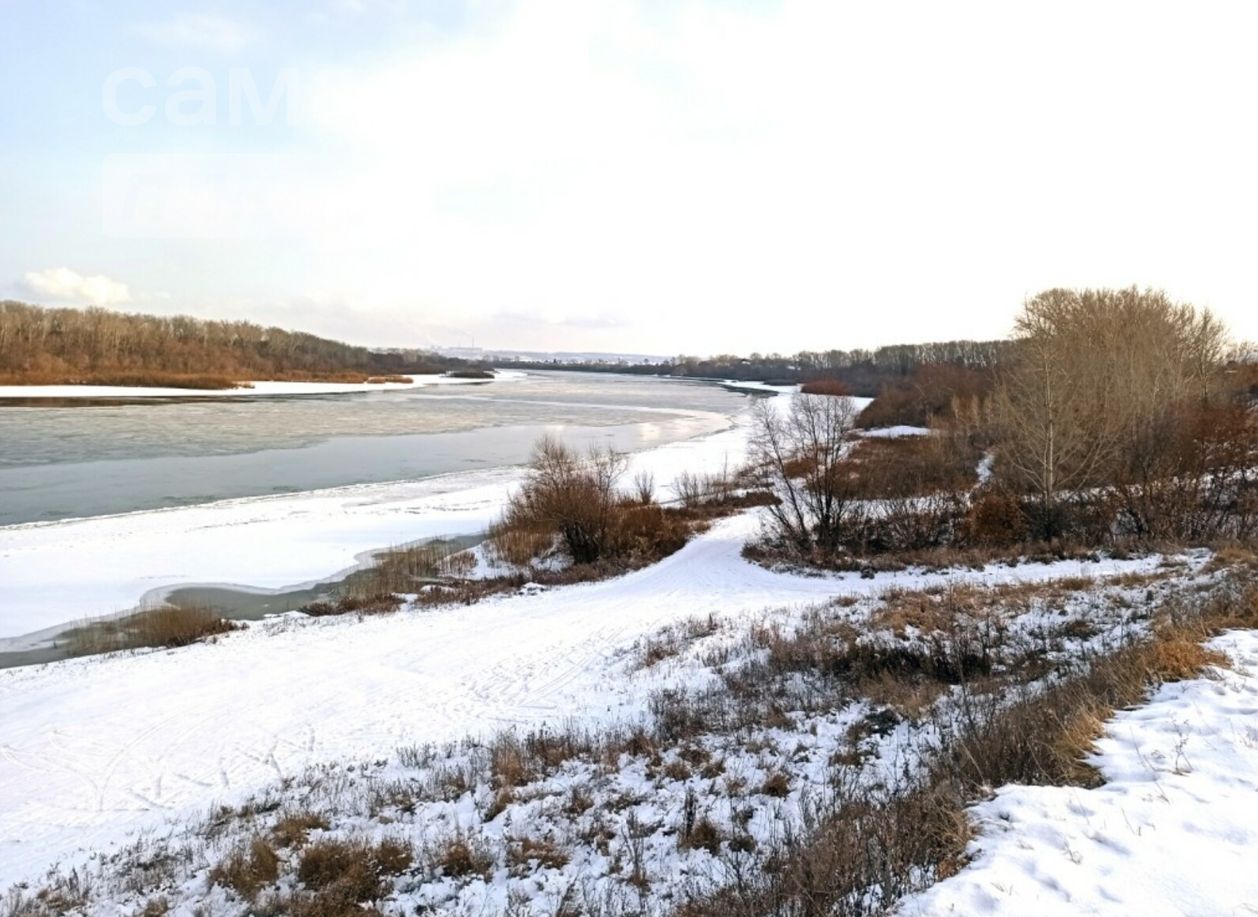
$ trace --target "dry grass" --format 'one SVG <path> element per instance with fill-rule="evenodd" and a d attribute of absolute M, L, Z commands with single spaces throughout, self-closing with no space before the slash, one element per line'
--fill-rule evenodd
<path fill-rule="evenodd" d="M 86 655 L 128 649 L 151 647 L 182 647 L 230 632 L 240 626 L 225 619 L 216 610 L 202 606 L 168 606 L 142 612 L 115 620 L 87 623 L 69 633 L 68 638 L 71 655 Z"/>
<path fill-rule="evenodd" d="M 551 840 L 533 837 L 522 837 L 509 842 L 507 852 L 507 864 L 512 874 L 518 877 L 530 875 L 538 869 L 561 869 L 569 863 L 571 858 L 570 854 Z"/>
<path fill-rule="evenodd" d="M 404 600 L 397 595 L 390 593 L 376 593 L 368 595 L 342 595 L 332 600 L 318 601 L 302 607 L 302 612 L 313 617 L 321 617 L 351 614 L 370 615 L 396 612 Z"/>
<path fill-rule="evenodd" d="M 401 874 L 410 868 L 414 858 L 410 845 L 397 840 L 387 839 L 372 843 L 360 839 L 350 840 L 325 839 L 311 844 L 302 851 L 297 865 L 296 876 L 306 889 L 318 893 L 328 907 L 341 902 L 356 905 L 361 902 L 378 900 L 387 894 L 391 886 L 390 877 Z M 313 907 L 315 902 L 309 902 L 306 907 Z"/>
<path fill-rule="evenodd" d="M 306 843 L 309 833 L 316 830 L 327 830 L 330 826 L 328 820 L 318 813 L 306 811 L 288 813 L 282 816 L 271 829 L 271 837 L 275 844 L 282 848 L 299 848 Z"/>
<path fill-rule="evenodd" d="M 499 523 L 492 527 L 487 540 L 498 558 L 515 567 L 526 567 L 536 559 L 544 556 L 554 548 L 556 539 L 553 532 L 544 528 L 527 527 L 520 525 L 509 525 L 505 523 Z"/>
<path fill-rule="evenodd" d="M 439 844 L 433 854 L 433 864 L 446 876 L 454 878 L 466 878 L 476 876 L 487 879 L 491 874 L 495 861 L 492 853 L 475 838 L 457 834 Z"/>
<path fill-rule="evenodd" d="M 209 879 L 211 883 L 232 889 L 241 899 L 252 901 L 262 889 L 272 886 L 278 878 L 280 862 L 278 854 L 266 839 L 256 836 L 249 841 L 234 850 L 222 861 L 210 870 Z"/>
<path fill-rule="evenodd" d="M 1177 634 L 1158 639 L 1152 646 L 1147 660 L 1148 674 L 1151 679 L 1161 682 L 1174 682 L 1198 677 L 1208 666 L 1221 667 L 1228 665 L 1228 659 L 1224 654 L 1205 648 L 1198 640 Z"/>
<path fill-rule="evenodd" d="M 1140 703 L 1152 685 L 1166 680 L 1196 677 L 1223 657 L 1203 648 L 1199 641 L 1227 627 L 1258 625 L 1258 591 L 1252 587 L 1222 591 L 1172 613 L 1151 639 L 1130 644 L 1094 660 L 1082 671 L 1043 690 L 1015 688 L 1011 700 L 1006 689 L 984 692 L 968 689 L 962 699 L 960 728 L 936 753 L 923 780 L 910 787 L 873 791 L 842 779 L 841 766 L 831 803 L 806 814 L 805 823 L 815 826 L 806 836 L 786 837 L 773 868 L 711 894 L 690 900 L 680 912 L 690 917 L 797 917 L 801 915 L 877 915 L 889 913 L 902 896 L 953 873 L 963 865 L 970 832 L 965 806 L 994 787 L 1009 783 L 1096 786 L 1100 775 L 1083 761 L 1114 711 Z"/>
<path fill-rule="evenodd" d="M 421 586 L 440 580 L 446 574 L 449 558 L 462 551 L 462 547 L 443 540 L 435 540 L 416 545 L 393 547 L 375 554 L 371 566 L 348 577 L 339 590 L 343 597 L 371 600 L 397 593 L 407 594 L 417 592 Z"/>
<path fill-rule="evenodd" d="M 785 772 L 775 771 L 767 776 L 760 788 L 760 792 L 770 797 L 783 798 L 790 794 L 791 783 L 790 778 Z"/>

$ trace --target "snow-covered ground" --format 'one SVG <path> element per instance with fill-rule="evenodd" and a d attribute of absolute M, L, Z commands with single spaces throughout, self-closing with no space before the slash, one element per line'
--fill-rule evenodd
<path fill-rule="evenodd" d="M 898 438 L 912 436 L 922 436 L 929 435 L 931 431 L 927 428 L 907 425 L 897 425 L 888 427 L 876 428 L 859 431 L 860 435 L 867 438 Z"/>
<path fill-rule="evenodd" d="M 402 613 L 364 620 L 279 618 L 264 621 L 214 643 L 179 650 L 92 657 L 0 673 L 0 886 L 122 840 L 130 833 L 235 797 L 319 761 L 388 753 L 400 745 L 452 739 L 514 725 L 561 724 L 570 717 L 616 722 L 643 713 L 648 691 L 610 663 L 641 638 L 672 622 L 696 616 L 746 621 L 770 608 L 809 605 L 842 594 L 876 594 L 896 585 L 915 587 L 964 579 L 1036 579 L 1150 569 L 1152 560 L 1036 565 L 946 575 L 804 576 L 772 572 L 744 561 L 740 548 L 758 529 L 754 513 L 721 521 L 668 560 L 618 579 L 493 599 L 474 605 Z"/>
<path fill-rule="evenodd" d="M 728 389 L 757 394 L 787 394 L 798 392 L 801 387 L 797 384 L 775 385 L 760 381 L 749 381 L 725 380 L 721 384 Z M 868 399 L 860 399 L 867 403 Z"/>
<path fill-rule="evenodd" d="M 412 383 L 349 383 L 258 381 L 247 383 L 236 389 L 203 389 L 86 385 L 0 385 L 0 399 L 25 398 L 62 399 L 172 397 L 214 397 L 320 395 L 375 391 L 404 390 L 433 385 L 475 384 L 490 381 L 500 382 L 517 380 L 526 376 L 524 372 L 509 370 L 497 371 L 493 380 L 471 379 L 440 375 L 411 375 Z"/>
<path fill-rule="evenodd" d="M 903 915 L 1023 915 L 1138 914 L 1147 917 L 1220 917 L 1258 913 L 1258 873 L 1253 869 L 1258 842 L 1258 631 L 1235 631 L 1215 639 L 1210 645 L 1230 657 L 1232 668 L 1215 670 L 1210 677 L 1163 686 L 1146 705 L 1114 716 L 1090 761 L 1107 781 L 1099 788 L 1007 786 L 972 810 L 978 833 L 970 848 L 975 860 L 954 876 L 903 903 Z"/>

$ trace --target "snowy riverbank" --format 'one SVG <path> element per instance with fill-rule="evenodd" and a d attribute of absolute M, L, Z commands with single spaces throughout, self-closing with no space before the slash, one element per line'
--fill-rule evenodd
<path fill-rule="evenodd" d="M 81 519 L 0 527 L 0 651 L 25 649 L 44 641 L 50 629 L 75 622 L 129 612 L 143 602 L 157 602 L 172 587 L 191 585 L 239 585 L 279 591 L 339 578 L 379 549 L 432 537 L 482 533 L 498 516 L 509 492 L 524 472 L 516 467 L 436 476 L 416 481 L 350 486 L 303 493 L 221 501 L 194 506 Z M 709 436 L 671 443 L 631 455 L 627 482 L 640 470 L 652 472 L 662 496 L 680 472 L 710 473 L 737 466 L 745 456 L 749 418 L 745 416 L 729 429 Z"/>

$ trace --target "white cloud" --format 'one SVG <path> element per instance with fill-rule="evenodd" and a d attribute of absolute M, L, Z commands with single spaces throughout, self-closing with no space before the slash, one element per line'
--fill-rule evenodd
<path fill-rule="evenodd" d="M 257 32 L 250 26 L 228 18 L 196 13 L 183 13 L 169 20 L 139 24 L 136 28 L 136 33 L 159 45 L 202 48 L 224 53 L 235 53 L 256 41 L 259 37 Z"/>
<path fill-rule="evenodd" d="M 69 302 L 100 306 L 117 306 L 131 301 L 131 295 L 127 285 L 103 275 L 86 276 L 65 267 L 25 273 L 25 282 L 31 290 L 56 302 Z"/>

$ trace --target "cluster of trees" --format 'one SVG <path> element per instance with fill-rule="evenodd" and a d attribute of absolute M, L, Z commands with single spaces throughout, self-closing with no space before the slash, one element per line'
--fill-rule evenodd
<path fill-rule="evenodd" d="M 196 377 L 201 383 L 229 383 L 246 379 L 288 379 L 367 376 L 442 371 L 465 366 L 466 362 L 413 351 L 381 353 L 308 334 L 234 321 L 206 321 L 184 316 L 167 317 L 113 312 L 102 309 L 51 309 L 10 301 L 0 302 L 0 383 L 44 384 L 116 381 L 125 384 L 166 384 Z"/>
<path fill-rule="evenodd" d="M 1258 419 L 1253 402 L 1254 367 L 1237 361 L 1224 327 L 1211 313 L 1170 301 L 1162 292 L 1130 290 L 1048 290 L 1025 303 L 1009 346 L 990 364 L 921 363 L 892 385 L 857 419 L 847 400 L 819 394 L 798 396 L 785 416 L 766 403 L 759 412 L 753 451 L 756 465 L 779 503 L 771 510 L 776 544 L 794 553 L 814 556 L 951 546 L 1000 546 L 1065 539 L 1092 546 L 1114 540 L 1199 542 L 1258 535 Z M 876 456 L 892 470 L 871 487 L 869 447 L 854 428 L 888 417 L 909 417 L 935 427 L 930 447 L 908 440 Z"/>
<path fill-rule="evenodd" d="M 1050 290 L 1027 302 L 1016 324 L 1017 363 L 1002 379 L 993 400 L 1002 482 L 1010 491 L 1031 497 L 1028 521 L 1035 536 L 1051 538 L 1089 527 L 1149 538 L 1199 537 L 1249 533 L 1258 505 L 1253 485 L 1258 449 L 1254 413 L 1247 395 L 1229 384 L 1229 343 L 1225 327 L 1209 313 L 1171 302 L 1163 293 L 1136 290 Z"/>

